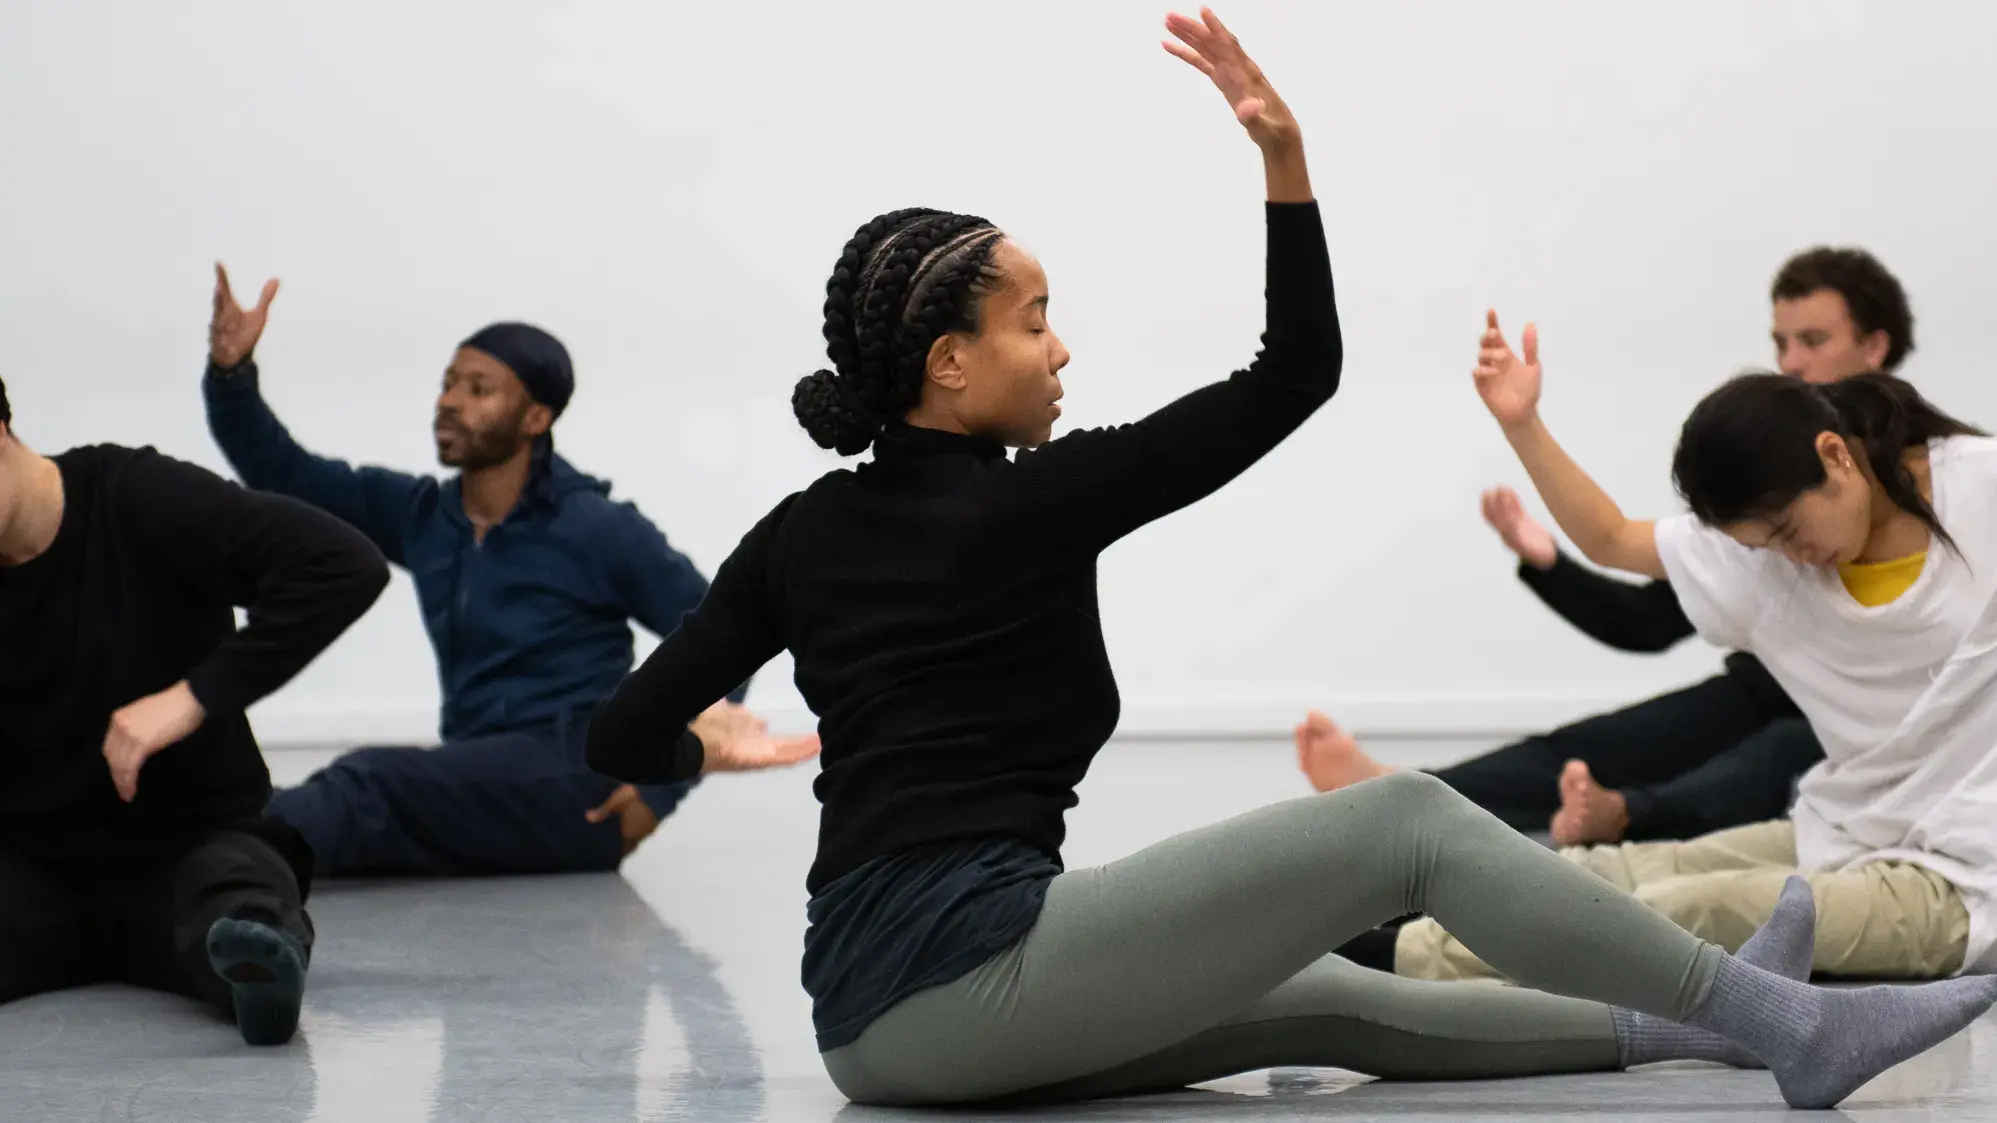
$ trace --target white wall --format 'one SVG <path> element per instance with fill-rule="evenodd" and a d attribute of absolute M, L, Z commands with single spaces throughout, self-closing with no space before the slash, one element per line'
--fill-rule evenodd
<path fill-rule="evenodd" d="M 1259 332 L 1261 251 L 1258 160 L 1213 89 L 1159 49 L 1161 5 L 1129 2 L 722 4 L 479 2 L 165 5 L 74 1 L 0 6 L 0 357 L 25 435 L 46 450 L 94 440 L 146 443 L 221 469 L 198 400 L 211 261 L 224 258 L 246 291 L 271 274 L 285 281 L 261 355 L 272 403 L 312 448 L 412 470 L 430 466 L 429 400 L 454 341 L 489 319 L 527 317 L 560 333 L 577 357 L 582 387 L 559 436 L 568 455 L 633 497 L 708 571 L 768 505 L 834 464 L 790 420 L 792 382 L 822 362 L 819 309 L 825 273 L 852 227 L 883 209 L 920 203 L 989 214 L 1040 254 L 1053 276 L 1055 321 L 1071 348 L 1069 425 L 1126 420 L 1248 360 Z M 1672 507 L 1666 465 L 1677 422 L 1701 393 L 1741 365 L 1767 362 L 1765 285 L 1784 255 L 1819 239 L 1867 244 L 1904 277 L 1921 318 L 1913 376 L 1948 408 L 1997 424 L 1997 390 L 1976 351 L 1997 243 L 1987 212 L 1997 173 L 1987 55 L 1997 16 L 1991 5 L 1709 0 L 1670 6 L 1454 0 L 1361 5 L 1234 0 L 1224 11 L 1303 120 L 1332 239 L 1349 353 L 1340 397 L 1291 442 L 1214 500 L 1136 535 L 1103 560 L 1103 612 L 1133 731 L 1284 731 L 1305 704 L 1326 704 L 1366 729 L 1432 733 L 1536 725 L 1691 679 L 1717 662 L 1697 644 L 1664 659 L 1608 655 L 1538 608 L 1475 513 L 1479 488 L 1522 477 L 1468 384 L 1475 336 L 1486 304 L 1543 327 L 1549 418 L 1577 456 L 1636 514 Z M 408 585 L 400 578 L 369 618 L 256 717 L 269 739 L 422 738 L 433 729 L 434 673 Z M 761 678 L 755 703 L 782 712 L 798 703 L 782 664 Z"/>

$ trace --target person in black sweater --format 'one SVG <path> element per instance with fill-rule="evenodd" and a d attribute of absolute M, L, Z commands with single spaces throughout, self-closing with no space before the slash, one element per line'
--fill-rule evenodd
<path fill-rule="evenodd" d="M 314 934 L 305 908 L 310 860 L 296 832 L 262 815 L 271 783 L 244 709 L 293 677 L 367 610 L 389 581 L 385 562 L 366 540 L 334 519 L 295 501 L 254 493 L 150 449 L 95 445 L 44 458 L 20 441 L 0 385 L 0 637 L 0 998 L 0 1002 L 96 981 L 118 981 L 195 997 L 234 1017 L 246 1042 L 279 1045 L 294 1034 Z M 247 608 L 248 625 L 237 630 L 236 606 Z"/>
<path fill-rule="evenodd" d="M 1556 845 L 1690 839 L 1716 831 L 1787 816 L 1799 778 L 1824 759 L 1822 747 L 1798 709 L 1753 654 L 1729 653 L 1723 674 L 1632 706 L 1539 734 L 1435 773 L 1448 784 L 1524 832 L 1548 832 Z M 1772 331 L 1777 363 L 1785 375 L 1824 384 L 1873 371 L 1895 372 L 1914 348 L 1913 316 L 1902 284 L 1879 260 L 1860 248 L 1813 247 L 1788 259 L 1771 284 Z M 1660 653 L 1695 634 L 1667 581 L 1633 583 L 1586 568 L 1563 554 L 1546 528 L 1528 516 L 1511 488 L 1496 488 L 1484 495 L 1483 516 L 1519 559 L 1518 577 L 1553 610 L 1598 642 L 1628 652 Z M 1296 730 L 1300 766 L 1317 790 L 1326 791 L 1387 772 L 1329 717 L 1314 711 Z"/>
<path fill-rule="evenodd" d="M 838 1089 L 856 1102 L 900 1104 L 1072 1099 L 1170 1088 L 1276 1064 L 1335 1065 L 1409 1079 L 1604 1069 L 1661 1057 L 1639 1043 L 1669 1037 L 1679 1055 L 1745 1058 L 1715 1031 L 1762 1041 L 1791 1102 L 1835 1101 L 1887 1053 L 1807 1038 L 1822 993 L 1729 957 L 1526 839 L 1430 777 L 1402 776 L 1272 807 L 1167 841 L 1104 868 L 1063 872 L 1059 853 L 1076 786 L 1117 723 L 1119 701 L 1097 610 L 1096 557 L 1131 531 L 1215 492 L 1300 427 L 1337 389 L 1344 353 L 1324 235 L 1295 120 L 1212 13 L 1168 19 L 1174 53 L 1212 78 L 1262 151 L 1268 195 L 1267 319 L 1262 351 L 1249 367 L 1126 426 L 1051 437 L 1069 354 L 1049 326 L 1047 281 L 1036 260 L 984 218 L 920 208 L 882 214 L 854 233 L 828 282 L 824 329 L 831 365 L 797 384 L 793 411 L 815 442 L 849 456 L 873 447 L 873 462 L 828 474 L 760 519 L 718 570 L 707 598 L 615 692 L 589 731 L 589 764 L 626 783 L 672 782 L 745 764 L 740 745 L 686 731 L 686 722 L 786 648 L 822 736 L 821 816 L 803 968 L 824 1065 Z M 1649 1013 L 1510 988 L 1442 988 L 1350 966 L 1326 952 L 1410 906 L 1437 914 L 1517 979 Z M 1927 1027 L 1950 1032 L 1974 1002 Z"/>

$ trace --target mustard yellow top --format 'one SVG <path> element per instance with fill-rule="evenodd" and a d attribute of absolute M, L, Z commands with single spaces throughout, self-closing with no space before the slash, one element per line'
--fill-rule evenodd
<path fill-rule="evenodd" d="M 1874 607 L 1890 603 L 1906 592 L 1917 579 L 1924 568 L 1926 550 L 1912 555 L 1882 562 L 1861 564 L 1851 563 L 1839 565 L 1839 573 L 1844 585 L 1852 597 L 1863 606 Z"/>

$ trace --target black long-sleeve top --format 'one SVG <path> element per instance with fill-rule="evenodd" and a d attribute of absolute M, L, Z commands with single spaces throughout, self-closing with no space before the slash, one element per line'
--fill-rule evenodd
<path fill-rule="evenodd" d="M 120 861 L 148 856 L 162 839 L 259 817 L 270 793 L 269 776 L 243 710 L 292 678 L 369 608 L 388 582 L 386 563 L 366 539 L 334 518 L 296 501 L 246 490 L 196 466 L 146 450 L 104 445 L 78 448 L 56 456 L 64 488 L 63 520 L 48 550 L 21 564 L 0 570 L 0 843 L 60 862 Z M 118 798 L 101 750 L 113 711 L 185 679 L 207 714 L 199 730 L 147 760 L 130 805 Z M 234 609 L 247 608 L 247 625 L 238 630 Z"/>
<path fill-rule="evenodd" d="M 786 647 L 794 654 L 797 686 L 820 721 L 822 771 L 815 784 L 822 807 L 818 854 L 806 882 L 812 892 L 872 859 L 929 843 L 989 836 L 1014 838 L 1056 855 L 1076 786 L 1118 722 L 1119 700 L 1097 611 L 1096 556 L 1140 526 L 1203 498 L 1252 466 L 1332 396 L 1339 383 L 1343 349 L 1322 225 L 1316 204 L 1267 204 L 1266 323 L 1262 350 L 1250 366 L 1128 425 L 1072 433 L 1010 459 L 997 441 L 896 424 L 879 439 L 872 463 L 828 474 L 763 517 L 719 568 L 706 599 L 618 690 L 591 726 L 591 767 L 628 782 L 668 782 L 697 773 L 703 752 L 686 723 Z"/>
<path fill-rule="evenodd" d="M 1659 653 L 1697 633 L 1668 582 L 1659 579 L 1637 584 L 1614 578 L 1581 565 L 1559 552 L 1552 567 L 1543 571 L 1522 561 L 1517 571 L 1522 582 L 1553 610 L 1584 633 L 1602 643 L 1625 651 Z"/>
<path fill-rule="evenodd" d="M 1602 643 L 1629 652 L 1660 653 L 1697 633 L 1668 582 L 1660 579 L 1636 584 L 1594 571 L 1559 553 L 1553 566 L 1544 572 L 1521 561 L 1518 571 L 1520 579 L 1553 610 L 1584 633 Z M 1795 704 L 1758 659 L 1749 652 L 1731 652 L 1725 659 L 1727 671 L 1755 696 L 1771 718 L 1796 715 Z"/>

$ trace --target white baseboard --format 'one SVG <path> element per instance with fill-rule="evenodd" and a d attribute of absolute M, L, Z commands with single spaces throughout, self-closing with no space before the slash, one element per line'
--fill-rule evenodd
<path fill-rule="evenodd" d="M 1312 708 L 1324 710 L 1360 738 L 1407 740 L 1498 740 L 1552 727 L 1631 703 L 1636 698 L 1574 695 L 1463 694 L 1448 695 L 1413 693 L 1178 702 L 1126 700 L 1117 737 L 1126 740 L 1287 740 L 1293 727 Z M 251 714 L 260 740 L 267 749 L 388 744 L 427 744 L 436 740 L 436 712 L 425 707 L 329 709 L 274 706 Z M 814 725 L 804 708 L 758 708 L 776 731 L 806 731 Z"/>

